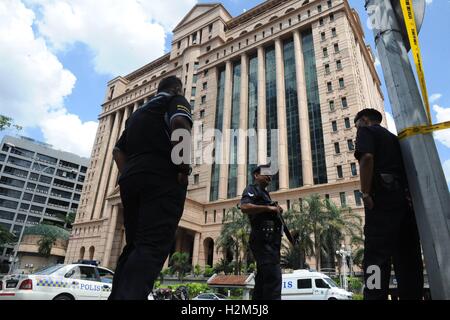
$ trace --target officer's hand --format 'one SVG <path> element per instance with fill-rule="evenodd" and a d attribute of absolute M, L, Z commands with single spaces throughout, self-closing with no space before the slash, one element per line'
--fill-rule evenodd
<path fill-rule="evenodd" d="M 372 197 L 370 196 L 363 198 L 364 205 L 366 209 L 372 210 L 374 207 L 374 202 Z"/>
<path fill-rule="evenodd" d="M 284 212 L 283 208 L 278 205 L 279 206 L 277 206 L 280 214 L 282 214 Z"/>
<path fill-rule="evenodd" d="M 188 184 L 188 176 L 186 174 L 180 173 L 178 175 L 178 183 L 182 186 L 187 186 Z"/>
<path fill-rule="evenodd" d="M 282 210 L 281 212 L 280 209 L 283 210 L 278 206 L 271 206 L 269 207 L 271 212 L 272 213 L 276 215 L 281 214 Z"/>

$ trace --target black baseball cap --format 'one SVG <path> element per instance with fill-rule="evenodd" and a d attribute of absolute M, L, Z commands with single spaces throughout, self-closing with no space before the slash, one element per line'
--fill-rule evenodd
<path fill-rule="evenodd" d="M 379 122 L 381 123 L 383 119 L 383 117 L 381 113 L 378 110 L 370 108 L 368 108 L 359 112 L 356 116 L 354 122 L 355 123 L 363 117 L 365 116 L 369 118 L 370 120 Z"/>

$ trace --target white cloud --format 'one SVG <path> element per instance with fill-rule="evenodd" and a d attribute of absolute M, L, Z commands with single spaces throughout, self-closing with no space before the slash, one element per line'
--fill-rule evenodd
<path fill-rule="evenodd" d="M 433 1 L 434 0 L 426 0 L 426 4 L 429 5 L 431 5 Z"/>
<path fill-rule="evenodd" d="M 178 0 L 175 6 L 172 1 L 152 0 L 57 0 L 26 0 L 40 11 L 41 16 L 37 22 L 38 30 L 49 42 L 56 51 L 65 51 L 78 42 L 85 44 L 91 49 L 94 57 L 94 64 L 96 72 L 114 76 L 126 74 L 159 57 L 164 54 L 166 32 L 178 22 L 195 4 L 196 0 Z"/>
<path fill-rule="evenodd" d="M 436 93 L 437 94 L 432 94 L 429 98 L 430 103 L 434 103 L 439 100 L 442 96 L 442 94 Z"/>
<path fill-rule="evenodd" d="M 20 0 L 1 0 L 0 6 L 0 113 L 13 118 L 16 123 L 23 126 L 26 133 L 29 128 L 41 127 L 48 142 L 54 143 L 55 147 L 69 151 L 73 151 L 85 156 L 89 156 L 91 144 L 87 143 L 95 137 L 94 123 L 82 123 L 78 116 L 69 114 L 64 105 L 64 98 L 71 94 L 76 81 L 75 76 L 62 65 L 58 59 L 48 48 L 42 38 L 35 36 L 32 27 L 35 17 L 33 11 L 25 7 Z M 59 118 L 59 125 L 53 126 L 48 123 L 55 124 L 54 118 Z M 79 139 L 71 139 L 74 134 L 81 135 Z M 59 139 L 53 138 L 59 134 Z"/>
<path fill-rule="evenodd" d="M 449 121 L 450 121 L 450 108 L 444 108 L 438 105 L 434 105 L 432 109 L 436 112 L 436 116 L 438 123 Z M 444 145 L 449 148 L 450 148 L 450 129 L 445 129 L 447 130 L 438 131 L 434 133 L 435 138 Z"/>
<path fill-rule="evenodd" d="M 48 118 L 42 122 L 41 127 L 44 136 L 47 142 L 51 144 L 58 149 L 64 150 L 70 152 L 87 157 L 90 157 L 91 150 L 93 145 L 98 125 L 98 122 L 87 122 L 83 123 L 78 116 L 71 114 L 58 112 L 58 113 L 49 114 Z"/>
<path fill-rule="evenodd" d="M 448 160 L 443 163 L 443 167 L 446 178 L 447 183 L 450 184 L 450 160 Z"/>
<path fill-rule="evenodd" d="M 392 133 L 397 135 L 398 132 L 396 126 L 394 119 L 391 113 L 387 112 L 385 112 L 386 116 L 387 124 L 388 126 L 388 130 L 392 132 Z"/>

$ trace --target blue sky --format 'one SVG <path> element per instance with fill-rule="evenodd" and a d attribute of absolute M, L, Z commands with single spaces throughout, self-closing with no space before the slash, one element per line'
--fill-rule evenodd
<path fill-rule="evenodd" d="M 189 10 L 196 1 L 192 0 L 163 1 L 159 0 L 95 0 L 63 0 L 55 1 L 33 0 L 2 0 L 0 4 L 0 113 L 13 117 L 26 128 L 20 133 L 52 144 L 59 148 L 88 156 L 96 129 L 96 123 L 105 92 L 106 83 L 117 75 L 123 75 L 163 54 L 169 48 L 171 37 L 170 31 Z M 433 116 L 435 120 L 450 120 L 450 89 L 447 78 L 450 71 L 450 37 L 446 34 L 450 28 L 450 0 L 430 0 L 420 37 L 429 93 L 432 98 Z M 436 143 L 450 183 L 450 130 L 440 132 Z M 223 4 L 234 17 L 262 2 L 255 0 L 224 0 Z M 366 40 L 376 52 L 372 33 L 366 26 L 367 17 L 362 0 L 349 0 L 351 4 L 360 14 L 366 34 Z M 377 65 L 386 99 L 386 110 L 390 112 L 389 101 L 380 67 Z M 99 10 L 99 6 L 107 4 L 108 10 Z M 203 3 L 212 1 L 199 1 Z"/>

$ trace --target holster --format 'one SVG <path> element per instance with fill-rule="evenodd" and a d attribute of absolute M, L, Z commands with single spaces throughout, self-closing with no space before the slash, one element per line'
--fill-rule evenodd
<path fill-rule="evenodd" d="M 404 189 L 404 183 L 399 175 L 394 174 L 378 173 L 377 172 L 375 181 L 376 191 L 381 192 L 379 191 L 390 192 L 396 192 L 400 191 Z"/>

